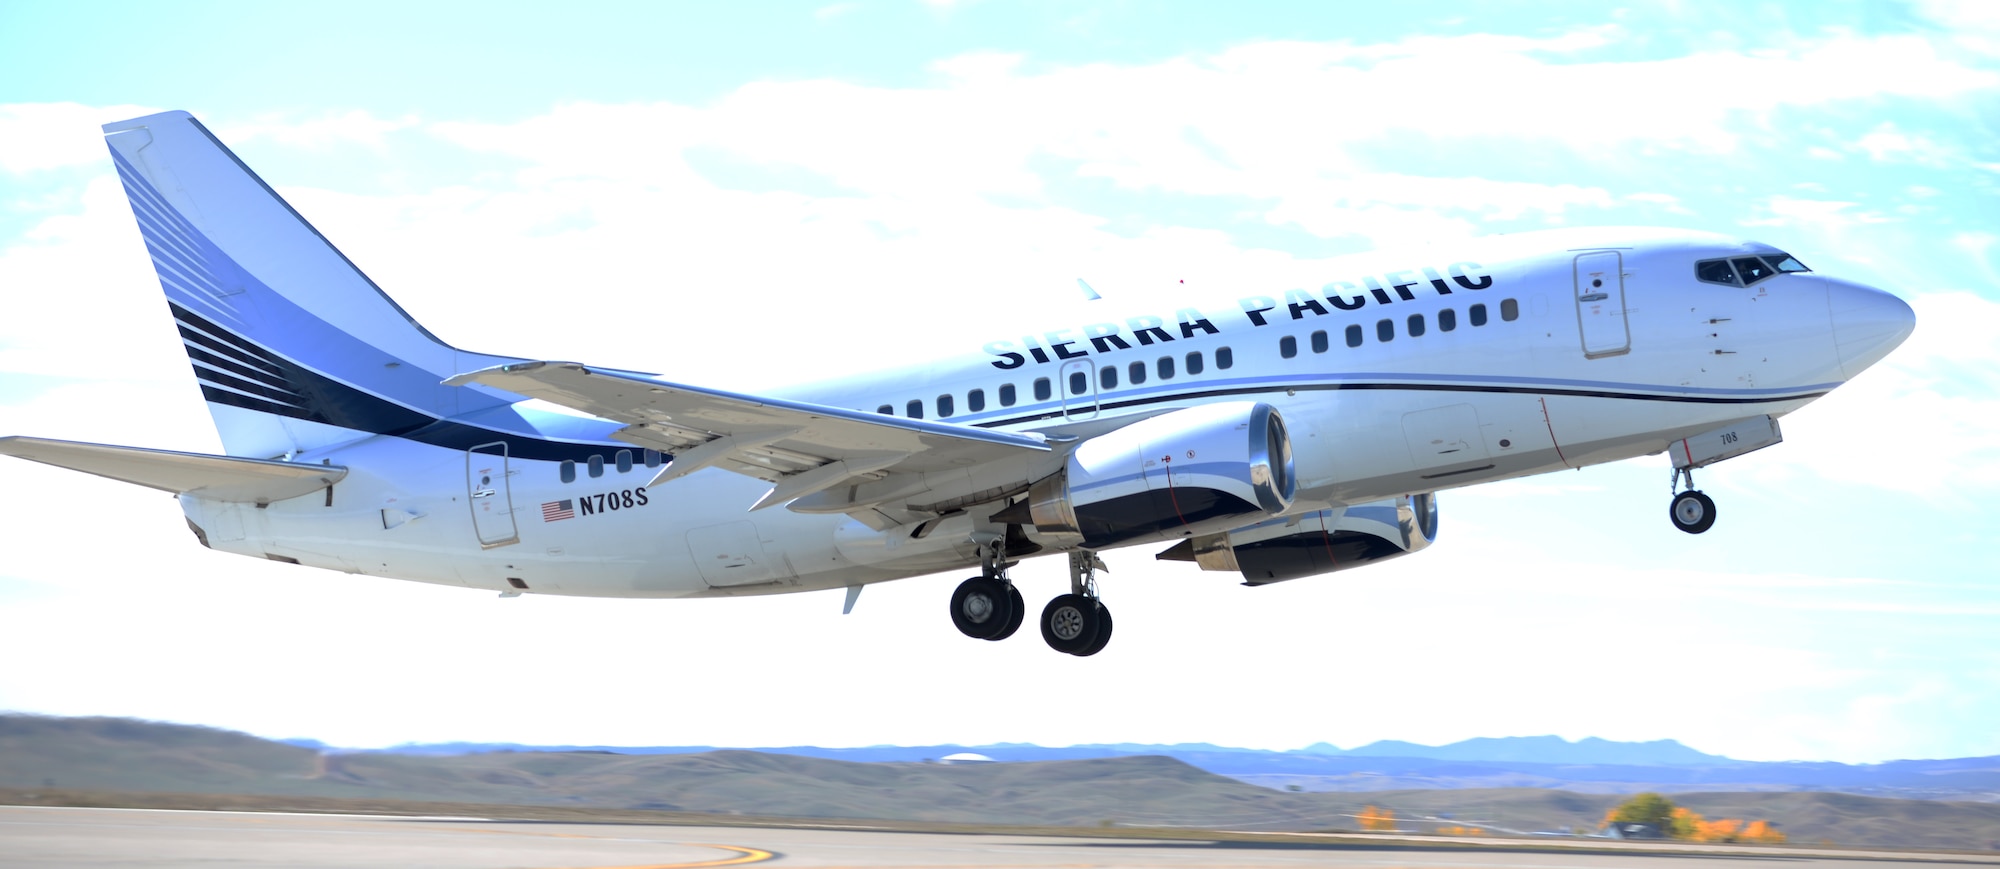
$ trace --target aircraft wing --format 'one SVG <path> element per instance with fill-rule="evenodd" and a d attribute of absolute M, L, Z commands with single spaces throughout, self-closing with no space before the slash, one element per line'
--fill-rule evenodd
<path fill-rule="evenodd" d="M 776 484 L 752 510 L 790 502 L 801 512 L 845 512 L 925 491 L 937 496 L 972 494 L 944 491 L 923 478 L 996 462 L 1028 459 L 1052 449 L 1043 437 L 728 392 L 661 381 L 639 375 L 564 362 L 535 361 L 502 365 L 449 378 L 447 385 L 482 384 L 626 424 L 614 438 L 674 455 L 674 459 L 652 482 L 652 486 L 713 466 Z M 843 485 L 868 486 L 873 498 L 794 501 Z"/>
<path fill-rule="evenodd" d="M 250 503 L 269 503 L 323 490 L 347 476 L 346 467 L 265 460 L 17 436 L 0 437 L 0 453 L 178 494 L 191 494 L 214 500 Z"/>

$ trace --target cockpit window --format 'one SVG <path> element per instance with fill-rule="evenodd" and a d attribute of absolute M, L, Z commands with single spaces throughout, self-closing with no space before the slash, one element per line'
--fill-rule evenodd
<path fill-rule="evenodd" d="M 1697 276 L 1699 280 L 1706 282 L 1734 285 L 1738 285 L 1734 272 L 1727 260 L 1711 260 L 1697 263 Z"/>
<path fill-rule="evenodd" d="M 1780 253 L 1764 257 L 1777 271 L 1782 273 L 1807 272 L 1811 270 L 1789 254 Z"/>
<path fill-rule="evenodd" d="M 1771 276 L 1776 273 L 1765 261 L 1756 257 L 1743 257 L 1734 259 L 1733 263 L 1737 272 L 1745 285 L 1751 285 Z"/>
<path fill-rule="evenodd" d="M 1754 284 L 1780 273 L 1806 272 L 1811 271 L 1796 259 L 1787 254 L 1779 253 L 1774 255 L 1737 257 L 1729 260 L 1709 260 L 1696 263 L 1697 278 L 1701 281 L 1735 286 L 1746 286 Z"/>

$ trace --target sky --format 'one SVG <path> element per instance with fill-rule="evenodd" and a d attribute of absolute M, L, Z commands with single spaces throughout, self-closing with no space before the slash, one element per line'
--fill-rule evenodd
<path fill-rule="evenodd" d="M 1700 537 L 1670 528 L 1663 456 L 1441 494 L 1442 535 L 1430 550 L 1372 567 L 1254 589 L 1135 548 L 1106 554 L 1117 639 L 1097 658 L 1059 656 L 1030 635 L 991 644 L 960 637 L 945 616 L 956 573 L 872 586 L 845 617 L 839 591 L 742 600 L 645 601 L 518 597 L 323 572 L 211 553 L 194 542 L 169 495 L 10 459 L 0 469 L 0 710 L 134 716 L 361 747 L 448 740 L 630 745 L 1210 743 L 1271 749 L 1514 735 L 1663 739 L 1746 760 L 2000 756 L 2000 129 L 2000 5 L 1969 2 L 1326 4 L 861 2 L 593 4 L 559 14 L 531 3 L 180 4 L 0 4 L 0 433 L 219 452 L 97 127 L 166 108 L 191 110 L 431 331 L 471 350 L 662 372 L 673 379 L 744 391 L 895 365 L 991 341 L 989 323 L 1074 304 L 1079 277 L 1110 298 L 1142 298 L 1181 283 L 1248 295 L 1312 281 L 1324 259 L 1374 248 L 1564 225 L 1659 225 L 1731 233 L 1781 246 L 1818 271 L 1891 289 L 1917 309 L 1918 332 L 1888 360 L 1783 422 L 1787 443 L 1698 472 L 1720 521 Z M 1063 590 L 1063 564 L 1042 558 L 1014 571 L 1031 602 Z"/>

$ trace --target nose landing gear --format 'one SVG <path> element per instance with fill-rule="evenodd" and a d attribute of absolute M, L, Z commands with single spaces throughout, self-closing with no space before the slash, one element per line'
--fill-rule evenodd
<path fill-rule="evenodd" d="M 1716 506 L 1711 498 L 1693 488 L 1692 467 L 1674 469 L 1672 489 L 1676 491 L 1670 503 L 1670 518 L 1676 528 L 1690 534 L 1699 534 L 1711 529 L 1716 519 Z M 1683 480 L 1686 484 L 1688 491 L 1678 491 Z"/>

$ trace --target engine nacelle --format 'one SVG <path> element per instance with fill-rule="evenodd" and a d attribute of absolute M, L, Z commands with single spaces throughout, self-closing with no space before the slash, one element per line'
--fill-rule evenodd
<path fill-rule="evenodd" d="M 1280 415 L 1270 405 L 1258 402 L 1228 402 L 1188 408 L 1143 420 L 1085 441 L 1072 452 L 1062 470 L 1032 485 L 1028 499 L 996 515 L 994 519 L 1027 526 L 1061 543 L 1100 548 L 1147 539 L 1170 539 L 1220 532 L 1255 518 L 1280 515 L 1289 508 L 1296 489 L 1290 441 Z"/>
<path fill-rule="evenodd" d="M 1191 540 L 1157 555 L 1158 559 L 1194 561 L 1205 570 L 1239 571 L 1247 585 L 1261 585 L 1368 565 L 1424 549 L 1435 540 L 1438 524 L 1436 500 L 1433 492 L 1351 506 L 1342 511 L 1325 510 L 1298 517 L 1277 518 L 1204 539 Z"/>

